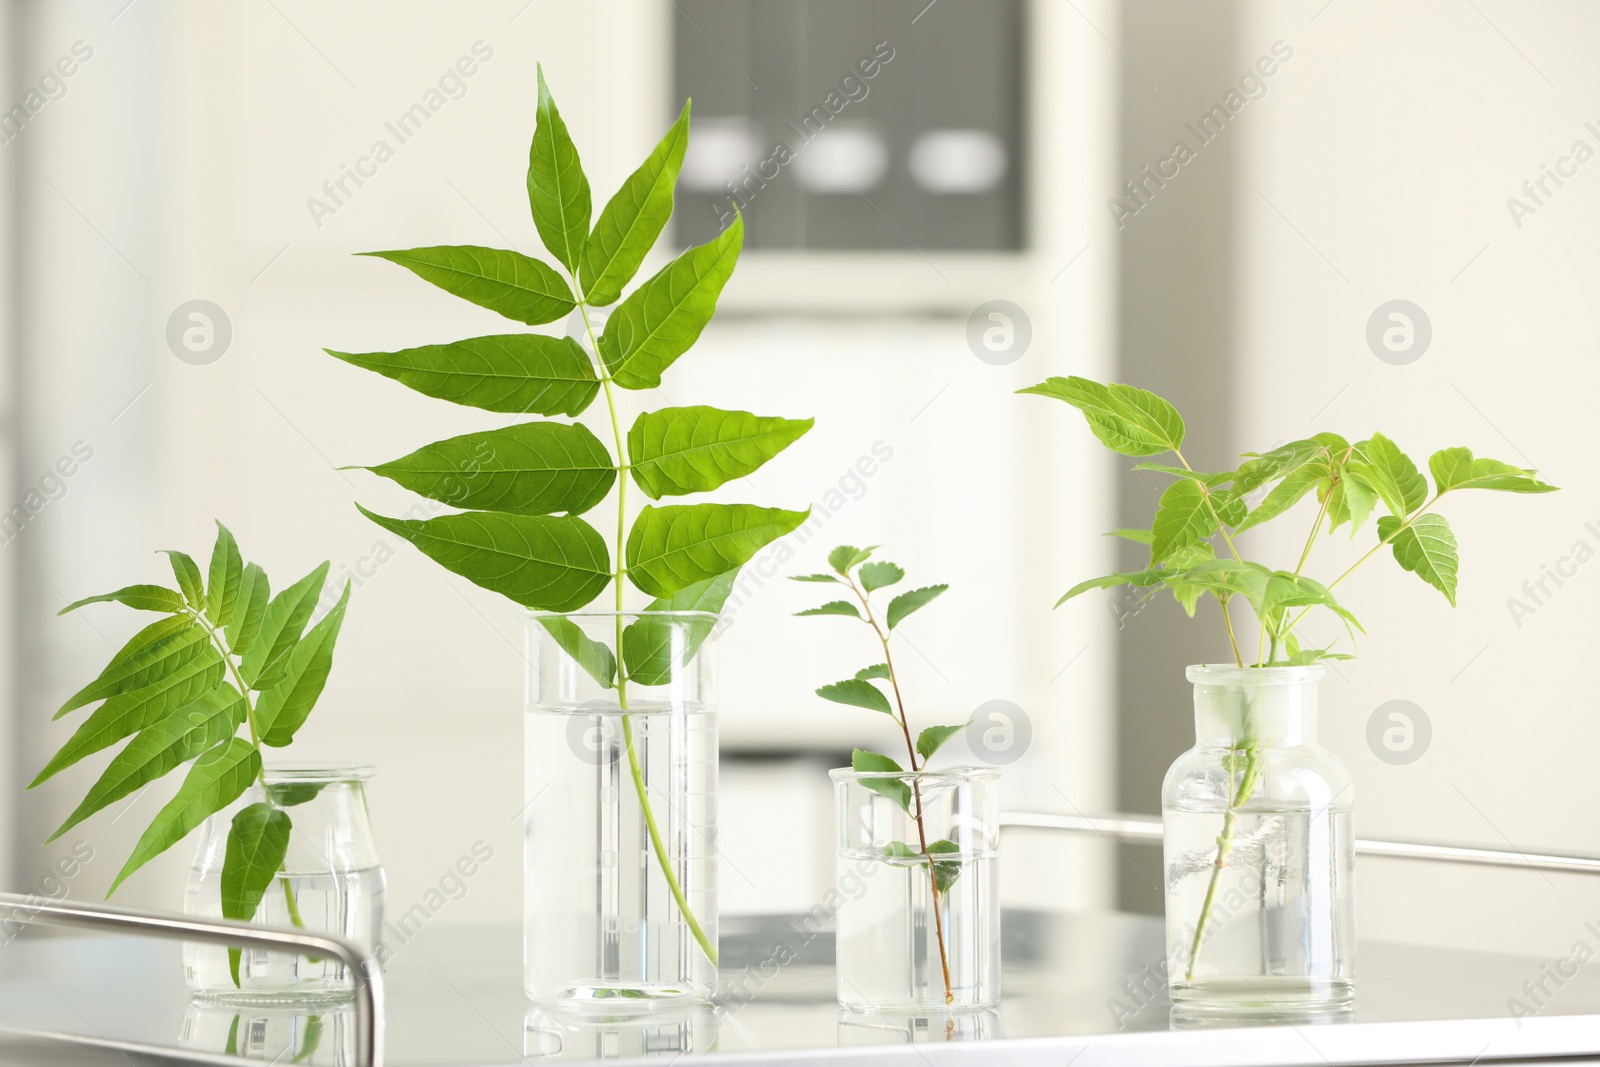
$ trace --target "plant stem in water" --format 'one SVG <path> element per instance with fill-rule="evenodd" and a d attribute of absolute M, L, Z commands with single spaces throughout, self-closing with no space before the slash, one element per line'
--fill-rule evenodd
<path fill-rule="evenodd" d="M 1200 951 L 1213 908 L 1217 890 L 1234 842 L 1238 811 L 1249 801 L 1260 778 L 1263 757 L 1250 703 L 1245 701 L 1243 736 L 1229 754 L 1236 758 L 1243 753 L 1245 763 L 1242 772 L 1236 772 L 1233 764 L 1229 764 L 1230 801 L 1224 817 L 1223 827 L 1217 839 L 1217 855 L 1195 931 L 1185 977 L 1185 981 L 1194 981 Z M 1235 789 L 1233 777 L 1235 773 L 1241 774 Z"/>

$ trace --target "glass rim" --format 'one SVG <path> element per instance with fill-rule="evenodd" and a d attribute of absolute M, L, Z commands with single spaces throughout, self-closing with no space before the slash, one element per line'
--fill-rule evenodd
<path fill-rule="evenodd" d="M 644 610 L 626 611 L 591 611 L 559 612 L 536 610 L 520 612 L 522 618 L 530 621 L 549 618 L 578 619 L 654 618 L 669 619 L 681 618 L 686 621 L 707 620 L 715 620 L 721 617 L 721 613 L 695 610 L 651 611 Z"/>
<path fill-rule="evenodd" d="M 1326 675 L 1326 667 L 1321 664 L 1290 666 L 1241 667 L 1235 664 L 1211 664 L 1203 663 L 1188 666 L 1185 671 L 1187 680 L 1197 685 L 1235 684 L 1248 681 L 1254 684 L 1287 685 L 1318 681 Z"/>
<path fill-rule="evenodd" d="M 856 771 L 851 768 L 836 768 L 828 770 L 829 776 L 835 783 L 870 780 L 893 779 L 923 781 L 935 780 L 966 781 L 997 781 L 1001 775 L 1002 768 L 989 766 L 962 766 L 937 770 L 897 771 Z"/>
<path fill-rule="evenodd" d="M 263 765 L 263 776 L 268 784 L 362 782 L 369 780 L 377 773 L 377 766 L 368 763 L 299 761 L 301 762 L 271 763 Z"/>

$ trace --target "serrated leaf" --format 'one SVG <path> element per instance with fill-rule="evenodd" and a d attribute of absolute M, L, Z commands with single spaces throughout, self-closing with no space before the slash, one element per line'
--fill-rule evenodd
<path fill-rule="evenodd" d="M 325 686 L 331 668 L 335 645 L 344 618 L 352 585 L 348 580 L 338 602 L 296 645 L 286 661 L 281 679 L 271 688 L 261 693 L 256 703 L 255 717 L 261 743 L 275 747 L 285 747 L 291 742 L 296 731 L 303 725 Z"/>
<path fill-rule="evenodd" d="M 392 352 L 348 353 L 325 348 L 327 354 L 352 365 L 378 373 L 422 394 L 466 406 L 503 413 L 576 416 L 586 409 L 601 389 L 589 355 L 576 339 L 532 334 L 507 334 L 478 337 L 447 344 L 429 345 Z"/>
<path fill-rule="evenodd" d="M 218 522 L 218 533 L 210 562 L 205 611 L 206 616 L 216 628 L 224 628 L 231 622 L 240 590 L 244 566 L 235 538 L 227 528 Z"/>
<path fill-rule="evenodd" d="M 862 621 L 862 617 L 856 606 L 849 602 L 841 600 L 826 603 L 818 607 L 794 613 L 797 617 L 834 615 L 850 617 Z"/>
<path fill-rule="evenodd" d="M 1153 563 L 1160 564 L 1175 550 L 1194 544 L 1216 531 L 1216 519 L 1205 488 L 1192 480 L 1180 480 L 1171 484 L 1161 495 L 1152 527 L 1151 558 Z"/>
<path fill-rule="evenodd" d="M 940 893 L 946 893 L 959 878 L 964 868 L 964 862 L 959 860 L 932 860 L 935 881 Z M 958 854 L 961 848 L 955 843 L 947 838 L 928 843 L 927 852 L 930 856 Z"/>
<path fill-rule="evenodd" d="M 890 673 L 886 663 L 878 663 L 858 671 L 854 677 L 858 680 L 866 680 L 875 679 L 890 680 Z"/>
<path fill-rule="evenodd" d="M 545 247 L 571 272 L 576 273 L 589 231 L 592 207 L 590 187 L 582 169 L 578 153 L 545 82 L 541 67 L 536 67 L 538 88 L 537 123 L 530 149 L 527 188 L 532 216 Z"/>
<path fill-rule="evenodd" d="M 273 884 L 286 856 L 292 827 L 289 815 L 267 803 L 259 802 L 245 807 L 234 815 L 227 838 L 220 880 L 221 907 L 224 919 L 247 922 L 253 919 L 268 888 Z M 236 987 L 240 984 L 239 972 L 240 950 L 235 947 L 229 949 L 230 974 Z"/>
<path fill-rule="evenodd" d="M 323 562 L 309 574 L 271 599 L 265 612 L 257 637 L 241 661 L 240 672 L 245 683 L 258 691 L 274 683 L 279 669 L 298 641 L 320 597 L 329 567 L 328 562 Z"/>
<path fill-rule="evenodd" d="M 270 600 L 270 581 L 261 566 L 252 563 L 246 565 L 242 575 L 239 594 L 234 615 L 227 628 L 226 635 L 229 648 L 235 656 L 243 656 L 249 652 L 260 633 Z"/>
<path fill-rule="evenodd" d="M 1226 484 L 1234 478 L 1235 471 L 1210 473 L 1194 471 L 1183 467 L 1151 462 L 1141 462 L 1133 466 L 1134 471 L 1150 471 L 1168 474 L 1184 479 L 1198 482 L 1210 488 Z"/>
<path fill-rule="evenodd" d="M 675 185 L 688 142 L 690 105 L 686 102 L 677 120 L 641 166 L 629 176 L 601 212 L 584 247 L 579 273 L 586 300 L 592 306 L 606 306 L 616 301 L 663 230 L 673 211 Z"/>
<path fill-rule="evenodd" d="M 182 839 L 211 815 L 225 808 L 241 795 L 260 772 L 261 757 L 248 741 L 235 737 L 202 754 L 197 758 L 176 795 L 158 814 L 142 836 L 108 892 L 107 897 L 141 866 Z"/>
<path fill-rule="evenodd" d="M 154 781 L 233 735 L 244 721 L 245 705 L 243 698 L 230 686 L 223 684 L 209 691 L 193 703 L 141 730 L 111 762 L 74 811 L 47 840 L 53 841 L 88 817 Z"/>
<path fill-rule="evenodd" d="M 185 599 L 197 612 L 205 608 L 205 595 L 203 579 L 199 569 L 193 558 L 183 552 L 175 550 L 162 550 L 169 558 L 175 577 Z"/>
<path fill-rule="evenodd" d="M 845 584 L 837 577 L 830 574 L 816 573 L 814 574 L 790 576 L 790 580 L 801 582 L 816 583 L 822 583 Z"/>
<path fill-rule="evenodd" d="M 908 591 L 897 596 L 890 601 L 886 613 L 887 628 L 892 631 L 908 616 L 936 598 L 949 588 L 946 584 L 938 584 Z"/>
<path fill-rule="evenodd" d="M 814 421 L 757 416 L 745 411 L 724 411 L 707 405 L 665 409 L 640 415 L 629 431 L 627 442 L 633 478 L 650 499 L 708 491 L 754 472 L 811 428 Z"/>
<path fill-rule="evenodd" d="M 799 527 L 810 513 L 740 504 L 707 504 L 644 507 L 636 519 L 626 542 L 627 571 L 635 586 L 651 596 L 668 596 L 688 586 L 745 564 L 760 548 Z"/>
<path fill-rule="evenodd" d="M 1490 458 L 1474 458 L 1472 451 L 1464 446 L 1440 450 L 1430 458 L 1429 466 L 1435 480 L 1437 493 L 1470 488 L 1526 493 L 1542 493 L 1556 491 L 1557 487 L 1545 483 L 1538 479 L 1536 471 L 1516 467 Z"/>
<path fill-rule="evenodd" d="M 1291 508 L 1308 493 L 1315 489 L 1325 476 L 1325 472 L 1316 465 L 1309 463 L 1296 468 L 1284 477 L 1248 515 L 1234 527 L 1234 535 L 1239 534 L 1273 518 Z"/>
<path fill-rule="evenodd" d="M 714 314 L 718 296 L 733 271 L 742 244 L 743 224 L 742 215 L 710 242 L 686 251 L 620 302 L 607 321 L 599 343 L 600 354 L 614 381 L 625 389 L 659 388 L 662 373 L 693 344 Z"/>
<path fill-rule="evenodd" d="M 896 584 L 904 578 L 904 570 L 897 565 L 886 561 L 876 561 L 863 564 L 858 573 L 863 589 L 870 592 Z"/>
<path fill-rule="evenodd" d="M 436 562 L 473 583 L 529 608 L 558 612 L 573 611 L 591 602 L 611 580 L 609 554 L 603 537 L 583 519 L 573 516 L 529 516 L 482 513 L 447 515 L 425 520 L 409 520 L 380 516 L 358 506 L 360 512 L 379 525 L 405 539 Z"/>
<path fill-rule="evenodd" d="M 1347 471 L 1329 490 L 1329 500 L 1328 517 L 1330 534 L 1345 523 L 1351 524 L 1351 536 L 1354 537 L 1371 513 L 1378 499 L 1376 492 L 1359 477 Z"/>
<path fill-rule="evenodd" d="M 1239 466 L 1230 489 L 1242 499 L 1271 481 L 1284 477 L 1308 463 L 1326 454 L 1324 446 L 1314 439 L 1304 439 L 1291 442 L 1262 454 L 1246 453 L 1247 461 Z"/>
<path fill-rule="evenodd" d="M 538 623 L 579 666 L 604 689 L 615 688 L 616 660 L 612 649 L 603 642 L 590 638 L 579 624 L 567 618 L 556 616 L 537 616 Z"/>
<path fill-rule="evenodd" d="M 577 305 L 566 281 L 549 265 L 516 252 L 471 245 L 457 245 L 359 253 L 393 262 L 412 271 L 420 278 L 456 296 L 520 322 L 537 326 L 563 317 Z"/>
<path fill-rule="evenodd" d="M 1149 546 L 1153 541 L 1153 531 L 1135 529 L 1121 528 L 1109 532 L 1104 536 L 1112 536 Z"/>
<path fill-rule="evenodd" d="M 644 614 L 623 631 L 623 651 L 629 679 L 641 685 L 660 685 L 670 682 L 675 665 L 686 665 L 692 661 L 705 639 L 715 627 L 716 620 L 733 588 L 739 572 L 736 568 L 686 587 L 666 597 L 657 598 L 647 605 Z M 655 618 L 650 615 L 656 612 L 708 612 L 708 617 Z"/>
<path fill-rule="evenodd" d="M 839 546 L 830 551 L 828 558 L 828 562 L 840 576 L 846 576 L 855 567 L 867 561 L 872 555 L 878 546 L 869 546 L 865 548 L 858 548 L 851 546 Z"/>
<path fill-rule="evenodd" d="M 909 813 L 911 797 L 911 787 L 901 778 L 864 778 L 859 780 L 862 786 L 887 798 Z M 899 764 L 887 756 L 857 748 L 852 751 L 852 770 L 862 774 L 904 773 Z"/>
<path fill-rule="evenodd" d="M 529 422 L 494 430 L 466 434 L 431 443 L 399 459 L 365 468 L 419 494 L 457 508 L 528 515 L 583 514 L 606 497 L 616 478 L 615 462 L 599 439 L 585 425 L 550 422 Z"/>
<path fill-rule="evenodd" d="M 894 718 L 894 711 L 888 699 L 883 692 L 869 681 L 858 678 L 852 678 L 818 688 L 815 694 L 832 702 L 879 712 Z"/>
<path fill-rule="evenodd" d="M 1427 484 L 1413 462 L 1393 441 L 1381 434 L 1374 433 L 1370 438 L 1353 446 L 1348 471 L 1370 486 L 1392 514 L 1404 518 L 1423 505 L 1427 496 Z"/>
<path fill-rule="evenodd" d="M 1171 404 L 1153 393 L 1123 384 L 1104 385 L 1078 376 L 1050 378 L 1036 386 L 1018 390 L 1019 393 L 1041 395 L 1062 400 L 1083 412 L 1095 436 L 1112 450 L 1128 456 L 1147 456 L 1180 449 L 1185 432 L 1182 418 Z"/>
<path fill-rule="evenodd" d="M 159 620 L 140 631 L 117 653 L 96 679 L 69 699 L 54 715 L 55 719 L 93 702 L 144 686 L 177 669 L 195 657 L 205 655 L 209 644 L 207 633 L 186 615 L 176 615 Z"/>
<path fill-rule="evenodd" d="M 1396 560 L 1404 569 L 1413 572 L 1445 595 L 1451 606 L 1455 607 L 1458 567 L 1457 543 L 1447 521 L 1440 515 L 1429 513 L 1418 516 L 1402 529 L 1401 520 L 1393 516 L 1381 516 L 1378 521 L 1378 533 L 1381 540 L 1390 543 Z"/>
<path fill-rule="evenodd" d="M 165 587 L 151 584 L 138 584 L 119 589 L 110 593 L 87 597 L 74 602 L 59 610 L 57 615 L 63 615 L 89 604 L 105 602 L 118 602 L 135 609 L 171 613 L 184 611 L 186 605 L 184 597 L 179 593 Z"/>
<path fill-rule="evenodd" d="M 1147 586 L 1159 583 L 1166 577 L 1166 572 L 1159 569 L 1149 569 L 1139 572 L 1121 572 L 1091 579 L 1078 583 L 1061 596 L 1056 603 L 1056 607 L 1086 592 L 1097 589 L 1111 588 L 1124 585 Z"/>
<path fill-rule="evenodd" d="M 950 737 L 964 728 L 965 724 L 948 726 L 935 726 L 927 727 L 919 733 L 916 742 L 916 750 L 925 762 L 931 758 L 935 753 Z"/>

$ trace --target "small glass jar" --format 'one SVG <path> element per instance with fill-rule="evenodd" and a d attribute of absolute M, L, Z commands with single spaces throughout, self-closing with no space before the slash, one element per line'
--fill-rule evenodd
<path fill-rule="evenodd" d="M 1340 1010 L 1350 1005 L 1354 995 L 1354 958 L 1352 782 L 1340 760 L 1316 742 L 1317 683 L 1325 671 L 1321 666 L 1254 668 L 1202 665 L 1187 668 L 1194 689 L 1196 744 L 1167 771 L 1162 795 L 1169 993 L 1175 1005 L 1193 1010 L 1271 1013 Z"/>
<path fill-rule="evenodd" d="M 235 814 L 251 804 L 271 803 L 292 820 L 286 857 L 250 921 L 256 924 L 341 936 L 370 953 L 376 950 L 383 924 L 385 877 L 378 859 L 364 788 L 375 769 L 368 765 L 308 765 L 270 766 L 233 804 L 204 822 L 183 903 L 185 914 L 208 919 L 222 919 L 221 880 L 228 836 Z M 198 999 L 257 1001 L 341 999 L 351 994 L 353 981 L 340 961 L 246 948 L 240 951 L 238 985 L 233 980 L 227 947 L 186 942 L 184 952 L 186 982 Z"/>
<path fill-rule="evenodd" d="M 835 899 L 827 902 L 835 919 L 837 1000 L 849 1011 L 916 1014 L 995 1008 L 1000 998 L 1000 916 L 998 886 L 998 769 L 959 768 L 945 771 L 863 772 L 833 769 L 838 830 Z"/>
<path fill-rule="evenodd" d="M 327 1064 L 350 1065 L 357 1063 L 356 1025 L 353 1002 L 326 1003 L 309 1006 L 253 1004 L 196 999 L 187 1007 L 177 1045 L 181 1049 L 281 1064 Z"/>

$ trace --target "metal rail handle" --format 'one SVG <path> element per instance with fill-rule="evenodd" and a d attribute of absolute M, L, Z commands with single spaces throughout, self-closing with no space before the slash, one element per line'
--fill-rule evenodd
<path fill-rule="evenodd" d="M 1354 844 L 1356 854 L 1495 867 L 1511 867 L 1545 871 L 1600 875 L 1600 855 L 1533 853 L 1431 843 L 1390 841 L 1358 838 Z M 1010 812 L 999 815 L 1000 828 L 1029 828 L 1094 833 L 1104 838 L 1148 844 L 1159 843 L 1163 837 L 1162 821 L 1155 818 L 1127 815 L 1094 816 L 1023 812 Z"/>
<path fill-rule="evenodd" d="M 0 892 L 0 914 L 9 920 L 35 924 L 148 934 L 162 938 L 199 941 L 218 945 L 286 951 L 301 955 L 338 958 L 352 977 L 354 988 L 357 1063 L 370 1067 L 382 1067 L 383 1057 L 381 1018 L 384 982 L 377 961 L 348 940 L 334 936 L 220 920 L 206 920 L 141 912 L 101 905 L 97 906 L 51 901 Z"/>

